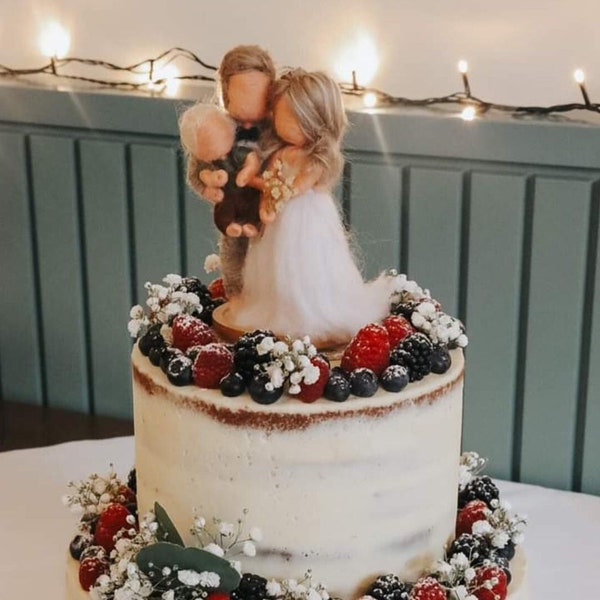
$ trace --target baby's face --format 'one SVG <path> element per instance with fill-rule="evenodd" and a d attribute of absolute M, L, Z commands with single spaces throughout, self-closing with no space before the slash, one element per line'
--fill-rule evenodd
<path fill-rule="evenodd" d="M 266 74 L 258 71 L 248 71 L 231 76 L 228 81 L 227 92 L 228 99 L 226 108 L 230 116 L 246 129 L 265 119 L 267 115 L 267 109 L 268 97 L 271 80 Z"/>
<path fill-rule="evenodd" d="M 234 143 L 235 135 L 235 128 L 232 123 L 221 116 L 206 121 L 197 131 L 197 137 L 196 142 L 198 150 L 198 159 L 209 162 L 224 158 L 230 151 Z"/>

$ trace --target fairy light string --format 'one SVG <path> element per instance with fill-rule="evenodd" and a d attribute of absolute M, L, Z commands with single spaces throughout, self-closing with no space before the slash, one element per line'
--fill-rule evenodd
<path fill-rule="evenodd" d="M 72 57 L 63 57 L 50 53 L 48 63 L 40 67 L 16 69 L 0 64 L 0 78 L 28 78 L 39 76 L 90 84 L 106 88 L 145 92 L 162 92 L 169 89 L 169 85 L 175 82 L 188 81 L 214 82 L 217 67 L 204 61 L 192 51 L 179 47 L 174 47 L 154 57 L 124 66 L 103 60 Z M 592 102 L 586 87 L 584 72 L 580 69 L 575 70 L 574 77 L 584 101 L 544 106 L 524 106 L 504 104 L 484 100 L 473 95 L 468 73 L 468 63 L 462 59 L 457 65 L 464 90 L 447 95 L 418 99 L 392 95 L 378 89 L 362 86 L 357 83 L 355 71 L 351 73 L 351 82 L 338 83 L 342 92 L 346 96 L 359 97 L 366 108 L 393 106 L 416 107 L 432 107 L 448 105 L 456 105 L 462 109 L 462 115 L 465 120 L 470 120 L 491 110 L 518 115 L 546 115 L 582 111 L 600 113 L 600 104 Z M 82 66 L 100 71 L 115 73 L 118 77 L 95 76 L 75 74 L 68 71 L 74 66 Z M 176 61 L 190 62 L 200 72 L 180 73 L 172 67 L 171 73 L 167 68 Z"/>

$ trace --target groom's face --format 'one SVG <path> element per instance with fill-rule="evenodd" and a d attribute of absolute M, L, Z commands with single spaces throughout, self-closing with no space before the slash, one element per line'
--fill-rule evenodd
<path fill-rule="evenodd" d="M 238 122 L 240 126 L 246 129 L 265 119 L 267 115 L 269 90 L 271 83 L 270 77 L 260 71 L 249 71 L 230 76 L 227 86 L 227 103 L 225 107 L 232 118 Z"/>

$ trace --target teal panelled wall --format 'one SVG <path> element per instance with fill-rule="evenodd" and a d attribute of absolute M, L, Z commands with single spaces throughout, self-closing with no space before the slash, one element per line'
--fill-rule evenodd
<path fill-rule="evenodd" d="M 466 385 L 463 446 L 490 458 L 490 471 L 497 476 L 600 494 L 600 263 L 598 253 L 600 190 L 600 138 L 597 125 L 493 117 L 467 124 L 447 114 L 389 111 L 350 114 L 353 125 L 346 139 L 347 169 L 339 193 L 357 242 L 365 272 L 372 275 L 392 265 L 430 289 L 448 312 L 458 314 L 466 322 L 470 339 Z M 186 190 L 177 139 L 178 101 L 107 93 L 76 93 L 5 85 L 0 96 L 0 274 L 0 386 L 5 399 L 121 416 L 131 415 L 128 355 L 131 343 L 125 329 L 129 307 L 144 298 L 144 281 L 158 281 L 168 272 L 202 274 L 204 257 L 215 250 L 216 239 L 209 207 Z"/>

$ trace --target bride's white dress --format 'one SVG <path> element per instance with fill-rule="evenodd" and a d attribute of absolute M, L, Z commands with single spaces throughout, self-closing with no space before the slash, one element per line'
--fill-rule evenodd
<path fill-rule="evenodd" d="M 244 267 L 244 287 L 235 310 L 235 324 L 247 332 L 256 328 L 273 330 L 276 334 L 297 337 L 309 335 L 312 341 L 337 343 L 347 341 L 365 324 L 380 320 L 388 313 L 392 278 L 383 276 L 371 282 L 364 282 L 356 263 L 335 201 L 329 193 L 311 190 L 286 202 L 274 222 L 265 227 L 263 235 L 251 240 Z"/>

